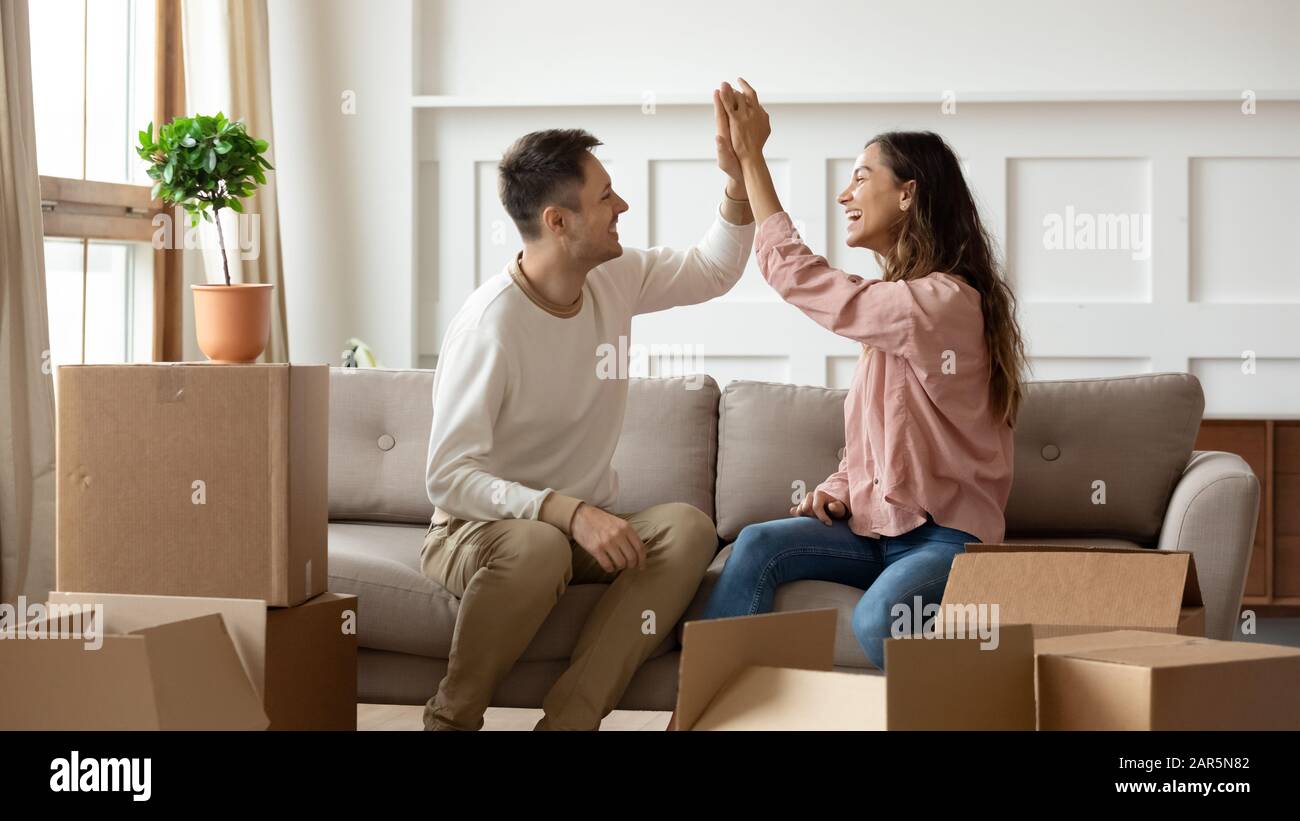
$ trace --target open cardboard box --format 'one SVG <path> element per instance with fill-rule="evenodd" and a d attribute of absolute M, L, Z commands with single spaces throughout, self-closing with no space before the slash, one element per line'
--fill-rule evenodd
<path fill-rule="evenodd" d="M 1039 725 L 1042 730 L 1300 730 L 1300 649 L 1240 641 L 1222 641 L 1146 631 L 1116 631 L 1040 639 L 1036 641 Z"/>
<path fill-rule="evenodd" d="M 236 653 L 265 708 L 271 730 L 303 729 L 356 730 L 357 643 L 355 630 L 345 632 L 345 618 L 350 610 L 354 627 L 358 598 L 336 593 L 324 593 L 294 607 L 269 608 L 264 600 L 95 593 L 50 592 L 50 603 L 65 605 L 101 604 L 109 630 L 131 632 L 207 614 L 219 614 L 228 628 Z"/>
<path fill-rule="evenodd" d="M 1035 638 L 1127 629 L 1205 636 L 1205 614 L 1193 556 L 1189 552 L 1052 545 L 984 544 L 967 544 L 965 553 L 955 556 L 941 603 L 946 619 L 956 607 L 997 604 L 1000 624 L 1031 624 Z"/>
<path fill-rule="evenodd" d="M 267 715 L 239 659 L 221 616 L 214 613 L 122 631 L 101 630 L 97 619 L 88 628 L 81 617 L 65 613 L 25 622 L 0 640 L 0 729 L 85 730 L 260 730 L 268 727 Z M 28 635 L 58 635 L 62 637 L 16 638 L 16 630 Z"/>
<path fill-rule="evenodd" d="M 1033 730 L 1034 724 L 1032 635 L 1024 626 L 1002 627 L 996 649 L 981 649 L 979 638 L 922 638 L 890 639 L 885 642 L 887 675 L 832 671 L 837 610 L 813 610 L 689 622 L 684 627 L 676 713 L 677 727 L 683 730 L 809 730 L 984 729 Z"/>

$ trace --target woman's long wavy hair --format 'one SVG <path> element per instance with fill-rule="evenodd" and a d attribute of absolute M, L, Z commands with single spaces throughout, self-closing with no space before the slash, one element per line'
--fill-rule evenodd
<path fill-rule="evenodd" d="M 914 132 L 895 131 L 876 135 L 865 145 L 878 144 L 881 158 L 900 182 L 916 181 L 913 205 L 902 213 L 895 243 L 886 254 L 876 256 L 886 281 L 919 279 L 936 271 L 962 275 L 981 295 L 984 335 L 990 362 L 990 395 L 992 407 L 1008 425 L 1014 427 L 1021 400 L 1025 357 L 1014 294 L 1003 278 L 992 238 L 984 227 L 956 155 L 940 136 L 930 131 Z"/>

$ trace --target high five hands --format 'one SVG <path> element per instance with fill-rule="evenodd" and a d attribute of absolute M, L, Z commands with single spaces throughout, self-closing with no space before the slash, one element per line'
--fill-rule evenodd
<path fill-rule="evenodd" d="M 756 91 L 741 77 L 738 89 L 725 82 L 713 93 L 715 116 L 718 132 L 716 137 L 719 167 L 733 179 L 741 179 L 756 221 L 760 223 L 773 214 L 782 211 L 763 153 L 764 146 L 771 132 L 768 113 L 759 102 Z"/>
<path fill-rule="evenodd" d="M 731 149 L 740 162 L 762 156 L 762 150 L 771 131 L 769 116 L 758 100 L 757 92 L 742 77 L 738 80 L 740 90 L 725 82 L 714 93 L 715 110 L 721 129 L 722 117 L 726 118 Z"/>

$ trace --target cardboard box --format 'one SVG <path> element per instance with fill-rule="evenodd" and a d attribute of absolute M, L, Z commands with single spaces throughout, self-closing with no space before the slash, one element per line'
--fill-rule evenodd
<path fill-rule="evenodd" d="M 997 603 L 1000 624 L 1031 624 L 1036 637 L 1131 629 L 1205 636 L 1205 615 L 1193 557 L 1189 552 L 1049 545 L 996 545 L 968 544 L 965 553 L 955 556 L 942 600 L 944 619 L 950 619 L 953 607 Z"/>
<path fill-rule="evenodd" d="M 134 631 L 181 619 L 216 613 L 222 616 L 247 675 L 263 704 L 272 730 L 356 730 L 357 678 L 356 597 L 328 592 L 291 608 L 270 608 L 261 600 L 59 592 L 50 593 L 52 604 L 102 604 L 106 624 L 114 631 Z"/>
<path fill-rule="evenodd" d="M 57 481 L 57 589 L 62 590 L 263 599 L 275 607 L 296 605 L 327 590 L 328 366 L 161 363 L 157 364 L 63 366 L 58 369 Z"/>
<path fill-rule="evenodd" d="M 1222 641 L 1143 631 L 1121 631 L 1041 639 L 1036 642 L 1040 730 L 1300 730 L 1300 649 L 1240 641 Z"/>
<path fill-rule="evenodd" d="M 267 728 L 268 719 L 219 615 L 210 614 L 118 633 L 104 631 L 97 648 L 87 646 L 88 638 L 70 630 L 67 618 L 25 620 L 17 631 L 62 630 L 63 638 L 17 638 L 15 631 L 0 639 L 0 729 L 85 730 L 259 730 Z"/>
<path fill-rule="evenodd" d="M 689 622 L 684 627 L 676 718 L 680 730 L 1034 729 L 1032 635 L 1024 626 L 1002 627 L 997 649 L 981 649 L 979 639 L 890 639 L 885 642 L 887 675 L 832 671 L 837 611 L 815 610 Z"/>

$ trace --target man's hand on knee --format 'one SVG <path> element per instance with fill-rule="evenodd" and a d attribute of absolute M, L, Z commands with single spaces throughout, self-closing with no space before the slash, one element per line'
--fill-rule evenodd
<path fill-rule="evenodd" d="M 573 540 L 596 559 L 600 566 L 608 573 L 630 568 L 638 568 L 644 565 L 646 555 L 644 546 L 634 529 L 627 521 L 589 504 L 583 503 L 576 509 L 570 529 Z"/>

